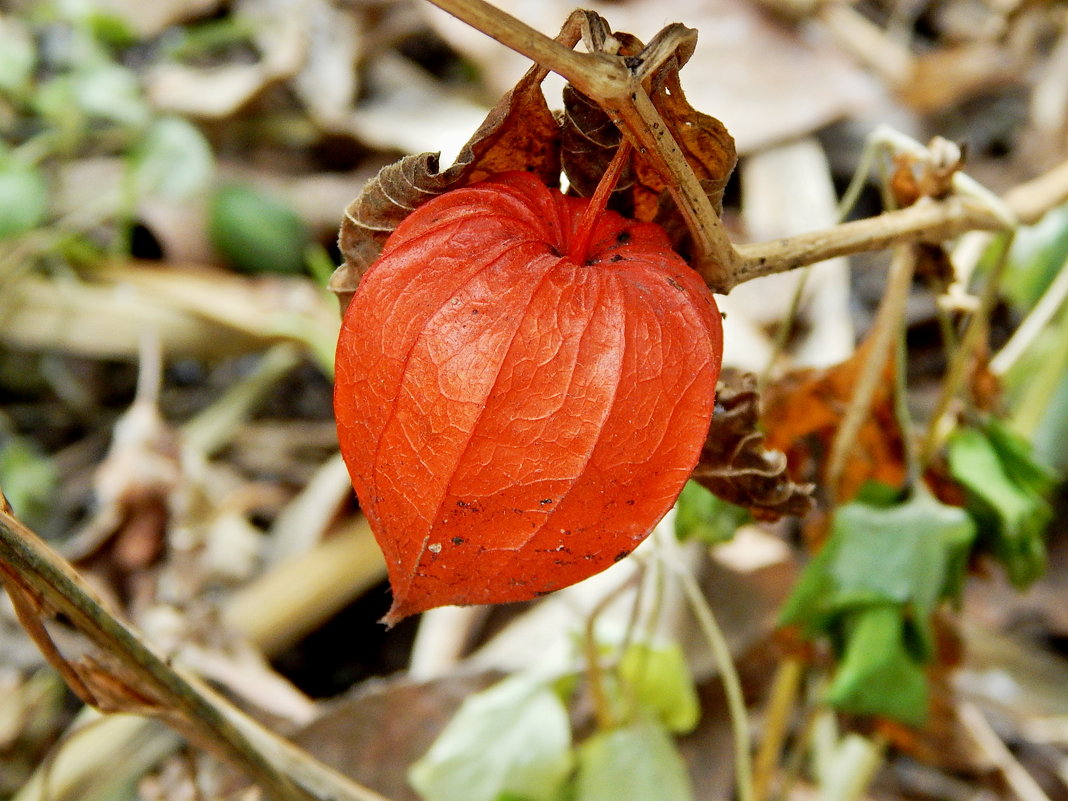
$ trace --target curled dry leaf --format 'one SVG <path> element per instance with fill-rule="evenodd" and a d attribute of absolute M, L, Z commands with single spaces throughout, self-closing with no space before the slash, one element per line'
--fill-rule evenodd
<path fill-rule="evenodd" d="M 573 193 L 582 196 L 590 196 L 622 140 L 621 132 L 599 105 L 568 84 L 563 91 L 564 110 L 561 132 L 561 160 Z M 620 179 L 610 205 L 620 213 L 633 214 L 632 204 L 625 203 L 633 178 L 627 173 Z"/>
<path fill-rule="evenodd" d="M 896 206 L 902 208 L 913 205 L 922 198 L 944 199 L 954 191 L 953 177 L 964 169 L 966 152 L 964 147 L 942 137 L 933 137 L 922 156 L 913 152 L 896 153 L 893 157 L 888 187 Z M 945 289 L 951 284 L 955 277 L 954 267 L 943 243 L 919 242 L 914 246 L 916 259 L 915 274 L 926 277 L 935 286 Z"/>
<path fill-rule="evenodd" d="M 914 205 L 922 196 L 941 200 L 953 192 L 953 177 L 965 167 L 966 151 L 964 147 L 942 137 L 933 137 L 922 156 L 912 152 L 896 153 L 893 158 L 893 167 L 889 182 L 889 187 L 898 208 Z"/>
<path fill-rule="evenodd" d="M 340 231 L 339 243 L 344 262 L 331 279 L 330 287 L 338 296 L 343 309 L 347 306 L 363 274 L 380 253 L 387 238 L 402 220 L 425 202 L 449 190 L 480 181 L 496 173 L 519 170 L 533 173 L 549 186 L 558 186 L 560 169 L 559 144 L 559 124 L 547 105 L 540 87 L 546 71 L 536 66 L 527 72 L 512 91 L 503 96 L 458 155 L 454 164 L 444 170 L 440 169 L 438 153 L 427 153 L 411 155 L 382 169 L 345 210 Z"/>
<path fill-rule="evenodd" d="M 760 399 L 753 374 L 725 368 L 717 388 L 717 404 L 711 427 L 693 478 L 721 498 L 747 508 L 759 519 L 773 520 L 785 515 L 805 515 L 812 506 L 812 485 L 795 483 L 787 473 L 787 458 L 782 452 L 765 447 L 765 437 L 760 428 Z"/>

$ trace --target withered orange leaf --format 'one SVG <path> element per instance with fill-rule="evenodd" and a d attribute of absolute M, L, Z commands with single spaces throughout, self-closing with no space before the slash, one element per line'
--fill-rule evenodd
<path fill-rule="evenodd" d="M 827 478 L 822 473 L 835 436 L 852 396 L 861 365 L 869 360 L 870 341 L 866 340 L 848 360 L 823 370 L 807 369 L 793 372 L 770 384 L 765 391 L 763 421 L 768 446 L 786 452 L 793 476 L 822 483 Z M 889 358 L 872 401 L 871 412 L 859 431 L 845 463 L 836 497 L 843 502 L 851 499 L 866 482 L 875 481 L 899 487 L 905 478 L 904 452 L 902 434 L 893 408 L 894 362 Z"/>
<path fill-rule="evenodd" d="M 365 275 L 345 315 L 338 345 L 335 402 L 340 444 L 358 496 L 386 558 L 394 599 L 386 623 L 435 606 L 528 600 L 584 579 L 629 554 L 671 506 L 698 460 L 712 413 L 722 345 L 721 321 L 713 297 L 698 275 L 671 249 L 662 228 L 607 212 L 583 216 L 590 201 L 564 196 L 528 173 L 512 172 L 434 198 L 406 218 L 389 239 L 381 257 Z"/>
<path fill-rule="evenodd" d="M 653 102 L 698 178 L 717 212 L 721 211 L 724 190 L 737 161 L 737 155 L 733 138 L 720 121 L 693 108 L 683 92 L 679 75 L 682 64 L 677 54 L 668 60 L 654 75 L 651 95 Z M 642 170 L 642 184 L 659 198 L 666 189 L 663 178 L 650 171 Z M 639 218 L 646 219 L 646 213 L 639 211 Z M 639 209 L 645 204 L 638 203 Z"/>
<path fill-rule="evenodd" d="M 773 520 L 785 515 L 805 515 L 812 506 L 811 485 L 794 483 L 787 472 L 787 460 L 782 452 L 766 449 L 764 435 L 760 429 L 760 400 L 753 374 L 728 368 L 724 370 L 717 388 L 716 410 L 701 457 L 693 478 L 719 497 L 749 509 L 758 519 Z"/>

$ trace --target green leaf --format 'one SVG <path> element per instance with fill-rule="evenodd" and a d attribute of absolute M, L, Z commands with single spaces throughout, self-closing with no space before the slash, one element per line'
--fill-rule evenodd
<path fill-rule="evenodd" d="M 563 703 L 550 687 L 550 679 L 523 674 L 517 674 L 467 699 L 426 754 L 409 768 L 409 781 L 426 801 L 497 801 L 502 797 L 518 797 L 532 801 L 556 801 L 571 770 L 573 762 L 569 717 Z"/>
<path fill-rule="evenodd" d="M 1036 419 L 1032 426 L 1034 430 L 1033 438 L 1035 459 L 1062 473 L 1068 473 L 1068 450 L 1062 446 L 1068 439 L 1068 372 L 1059 371 L 1056 375 L 1051 375 L 1050 388 L 1039 410 L 1035 414 Z"/>
<path fill-rule="evenodd" d="M 197 127 L 179 117 L 165 117 L 155 121 L 148 130 L 133 157 L 132 165 L 139 190 L 143 193 L 162 196 L 174 200 L 184 200 L 206 189 L 213 175 L 214 159 L 210 145 Z"/>
<path fill-rule="evenodd" d="M 993 418 L 984 425 L 983 430 L 996 450 L 1007 474 L 1019 485 L 1040 496 L 1047 496 L 1056 485 L 1056 475 L 1050 470 L 1036 460 L 1032 447 L 1028 441 L 1011 430 L 1003 421 Z"/>
<path fill-rule="evenodd" d="M 686 483 L 677 501 L 675 521 L 675 532 L 678 539 L 685 541 L 693 539 L 709 545 L 714 545 L 732 539 L 738 527 L 751 520 L 751 516 L 747 510 L 719 498 L 698 483 L 691 480 Z"/>
<path fill-rule="evenodd" d="M 979 524 L 980 537 L 1004 567 L 1011 582 L 1019 588 L 1026 587 L 1044 572 L 1046 562 L 1044 532 L 1052 516 L 1052 507 L 1044 496 L 1050 486 L 1051 479 L 1031 458 L 1027 448 L 1004 428 L 981 430 L 969 427 L 956 430 L 948 442 L 948 456 L 951 474 L 968 490 L 968 507 Z"/>
<path fill-rule="evenodd" d="M 802 574 L 782 613 L 782 623 L 801 625 L 810 636 L 829 631 L 843 613 L 856 608 L 888 603 L 908 607 L 920 651 L 929 654 L 934 645 L 929 619 L 939 601 L 959 591 L 968 552 L 975 535 L 975 524 L 963 509 L 943 504 L 921 489 L 904 503 L 886 507 L 853 502 L 837 509 L 828 541 Z"/>
<path fill-rule="evenodd" d="M 308 232 L 302 220 L 290 207 L 245 185 L 231 184 L 222 187 L 217 191 L 211 204 L 209 233 L 213 245 L 234 267 L 247 272 L 299 273 L 304 269 L 304 249 L 309 239 Z"/>
<path fill-rule="evenodd" d="M 828 692 L 827 700 L 833 707 L 848 713 L 879 716 L 893 719 L 909 725 L 921 725 L 926 718 L 928 707 L 928 689 L 924 672 L 906 646 L 904 623 L 899 606 L 882 604 L 851 613 L 846 625 L 848 644 Z"/>
<path fill-rule="evenodd" d="M 689 668 L 682 650 L 677 643 L 656 646 L 636 642 L 627 648 L 617 669 L 625 692 L 634 700 L 638 716 L 657 718 L 670 732 L 685 733 L 696 728 L 700 715 L 700 705 Z"/>
<path fill-rule="evenodd" d="M 48 205 L 48 188 L 44 177 L 38 169 L 10 160 L 0 160 L 0 240 L 22 234 L 40 225 L 46 217 Z"/>
<path fill-rule="evenodd" d="M 579 765 L 573 801 L 690 801 L 693 795 L 688 772 L 673 740 L 664 728 L 649 721 L 640 721 L 628 726 L 595 734 L 579 748 Z"/>
<path fill-rule="evenodd" d="M 1055 277 L 1068 257 L 1068 203 L 1048 211 L 1035 225 L 1020 227 L 1016 229 L 1009 255 L 1009 267 L 1003 281 L 1003 289 L 1012 302 L 1020 309 L 1026 311 L 1032 308 Z"/>

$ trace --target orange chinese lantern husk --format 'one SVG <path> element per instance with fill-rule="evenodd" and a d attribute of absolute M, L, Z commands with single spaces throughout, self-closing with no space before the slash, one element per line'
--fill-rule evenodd
<path fill-rule="evenodd" d="M 564 196 L 526 173 L 507 173 L 432 199 L 404 219 L 364 277 L 345 315 L 337 349 L 335 405 L 341 449 L 359 499 L 385 557 L 394 598 L 386 623 L 440 605 L 499 603 L 532 599 L 582 580 L 630 554 L 670 508 L 695 465 L 710 422 L 722 348 L 721 320 L 712 295 L 696 273 L 672 250 L 662 229 L 605 211 L 582 223 L 588 200 Z M 567 255 L 585 234 L 590 242 L 585 258 Z"/>

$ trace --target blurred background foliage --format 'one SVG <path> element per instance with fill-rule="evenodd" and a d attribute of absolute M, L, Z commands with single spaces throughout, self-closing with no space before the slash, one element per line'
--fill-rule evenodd
<path fill-rule="evenodd" d="M 442 151 L 445 164 L 528 65 L 524 59 L 416 0 L 8 0 L 0 17 L 0 484 L 19 517 L 55 544 L 158 649 L 185 662 L 318 755 L 394 798 L 423 798 L 474 797 L 449 748 L 487 751 L 479 798 L 627 797 L 615 778 L 626 765 L 633 792 L 658 787 L 663 799 L 725 798 L 731 789 L 729 725 L 711 658 L 665 577 L 640 558 L 622 583 L 646 587 L 644 599 L 602 608 L 605 584 L 536 605 L 434 623 L 452 645 L 438 650 L 412 620 L 386 635 L 375 622 L 386 608 L 382 566 L 336 454 L 330 391 L 338 306 L 324 286 L 339 258 L 335 237 L 343 208 L 381 167 L 410 152 Z M 1067 799 L 1068 557 L 1062 478 L 1068 463 L 1068 206 L 1017 232 L 989 319 L 991 384 L 985 396 L 977 378 L 961 426 L 937 461 L 937 498 L 870 486 L 835 513 L 769 527 L 691 484 L 672 522 L 685 560 L 700 578 L 737 661 L 756 723 L 776 720 L 764 703 L 791 657 L 809 665 L 779 797 L 854 798 L 875 774 L 869 797 L 966 799 L 998 793 L 1032 801 Z M 1062 3 L 1003 0 L 790 2 L 607 0 L 593 5 L 616 27 L 646 39 L 674 18 L 700 30 L 698 49 L 681 75 L 692 105 L 725 121 L 743 158 L 726 196 L 725 220 L 734 239 L 769 239 L 835 223 L 835 197 L 847 186 L 871 131 L 885 122 L 923 142 L 936 134 L 967 143 L 966 171 L 998 194 L 1068 159 L 1068 16 Z M 86 718 L 20 630 L 6 601 L 0 608 L 0 797 L 84 799 L 222 797 L 240 784 L 229 770 L 157 728 L 112 718 L 70 735 Z M 766 376 L 769 394 L 799 405 L 809 422 L 841 400 L 818 393 L 857 374 L 843 370 L 884 296 L 886 253 L 813 268 L 802 290 L 794 274 L 750 283 L 725 298 L 728 365 Z M 908 403 L 918 421 L 930 413 L 954 353 L 943 334 L 958 327 L 967 308 L 946 305 L 945 275 L 917 279 L 906 307 Z M 605 659 L 613 725 L 595 730 L 582 682 L 589 643 Z M 552 35 L 572 8 L 555 1 L 498 3 Z M 1022 779 L 959 708 L 977 703 L 1031 779 Z M 994 269 L 989 240 L 977 238 L 952 253 L 975 264 L 973 292 Z M 864 217 L 882 209 L 877 171 L 850 214 Z M 630 612 L 656 596 L 657 622 L 627 636 Z M 821 432 L 783 425 L 780 440 L 826 443 Z M 571 658 L 544 672 L 519 670 L 562 648 Z M 863 765 L 889 741 L 894 749 L 878 775 Z M 518 719 L 540 740 L 502 738 Z M 551 108 L 560 106 L 558 80 L 545 82 Z M 892 541 L 900 570 L 881 574 Z M 893 452 L 890 432 L 873 432 Z"/>

